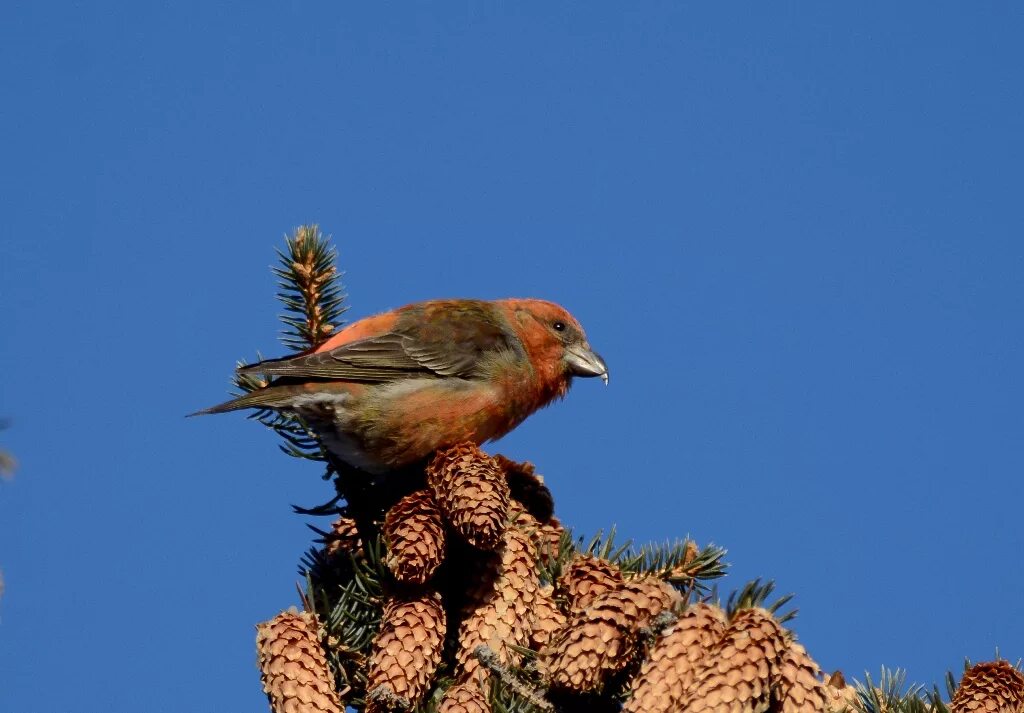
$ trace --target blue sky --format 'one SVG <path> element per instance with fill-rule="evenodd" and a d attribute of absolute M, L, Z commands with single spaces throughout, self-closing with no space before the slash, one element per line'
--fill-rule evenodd
<path fill-rule="evenodd" d="M 797 633 L 823 667 L 856 676 L 888 664 L 928 683 L 968 657 L 1024 656 L 1022 494 L 1024 415 L 1024 219 L 1022 215 L 1024 10 L 1012 3 L 206 3 L 12 3 L 0 10 L 0 166 L 0 301 L 3 305 L 0 412 L 14 421 L 0 439 L 22 462 L 15 481 L 0 485 L 0 561 L 8 586 L 0 605 L 0 711 L 259 710 L 264 705 L 254 662 L 254 624 L 295 603 L 296 566 L 311 534 L 288 505 L 320 503 L 330 495 L 316 470 L 278 454 L 272 434 L 238 416 L 186 420 L 182 415 L 223 399 L 234 360 L 281 353 L 269 264 L 284 232 L 315 221 L 338 242 L 353 317 L 439 296 L 539 296 L 562 302 L 576 314 L 611 367 L 611 385 L 581 381 L 565 401 L 535 416 L 493 449 L 536 462 L 554 491 L 562 519 L 586 534 L 614 523 L 637 542 L 689 535 L 728 547 L 732 587 L 760 574 L 797 595 Z"/>

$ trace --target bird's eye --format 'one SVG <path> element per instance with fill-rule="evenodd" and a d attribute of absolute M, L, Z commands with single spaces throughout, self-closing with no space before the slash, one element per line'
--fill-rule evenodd
<path fill-rule="evenodd" d="M 552 326 L 555 330 L 561 332 L 566 329 L 566 324 L 559 321 L 555 321 Z"/>

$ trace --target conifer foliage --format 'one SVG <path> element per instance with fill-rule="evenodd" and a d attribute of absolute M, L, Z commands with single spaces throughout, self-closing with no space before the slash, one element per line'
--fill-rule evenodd
<path fill-rule="evenodd" d="M 556 518 L 554 498 L 533 465 L 486 454 L 473 444 L 457 444 L 439 453 L 425 466 L 372 477 L 334 461 L 298 417 L 265 411 L 251 417 L 278 433 L 287 454 L 320 462 L 336 493 L 326 504 L 299 513 L 333 518 L 301 561 L 304 612 L 286 611 L 258 626 L 257 653 L 263 684 L 274 713 L 332 713 L 344 710 L 461 713 L 538 713 L 587 711 L 752 713 L 777 712 L 950 713 L 939 692 L 905 687 L 902 674 L 883 671 L 880 683 L 849 686 L 839 672 L 827 678 L 785 624 L 791 614 L 780 613 L 789 597 L 772 600 L 772 583 L 752 582 L 721 604 L 709 584 L 725 574 L 724 549 L 691 541 L 641 547 L 616 543 L 614 532 L 588 541 L 573 537 Z M 313 225 L 300 227 L 286 241 L 275 272 L 285 310 L 283 343 L 294 351 L 315 348 L 341 324 L 344 296 L 330 241 Z M 959 690 L 948 680 L 953 713 L 984 711 L 1024 713 L 1024 676 L 1001 660 L 967 669 Z M 266 382 L 246 375 L 234 384 L 243 392 L 264 387 Z"/>

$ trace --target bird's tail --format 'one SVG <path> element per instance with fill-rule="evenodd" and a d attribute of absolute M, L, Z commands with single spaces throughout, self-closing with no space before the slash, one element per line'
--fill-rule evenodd
<path fill-rule="evenodd" d="M 286 408 L 294 403 L 295 397 L 304 391 L 302 387 L 295 385 L 282 385 L 262 388 L 214 406 L 197 411 L 187 416 L 193 416 L 222 413 L 249 408 L 274 409 Z"/>

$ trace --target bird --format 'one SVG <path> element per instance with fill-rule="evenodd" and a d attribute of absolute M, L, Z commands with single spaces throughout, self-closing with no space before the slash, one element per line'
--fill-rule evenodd
<path fill-rule="evenodd" d="M 273 410 L 298 415 L 333 456 L 351 467 L 374 475 L 421 462 L 437 450 L 465 442 L 480 444 L 503 437 L 537 410 L 566 395 L 574 377 L 599 377 L 608 385 L 608 367 L 600 355 L 592 349 L 581 325 L 566 309 L 550 301 L 528 298 L 491 299 L 438 299 L 414 303 L 350 323 L 316 348 L 294 355 L 238 367 L 239 373 L 271 377 L 267 386 L 191 415 L 223 413 L 243 409 Z"/>

